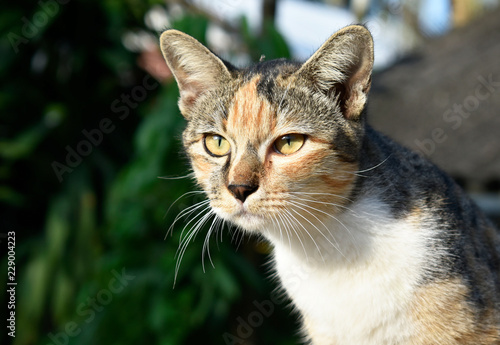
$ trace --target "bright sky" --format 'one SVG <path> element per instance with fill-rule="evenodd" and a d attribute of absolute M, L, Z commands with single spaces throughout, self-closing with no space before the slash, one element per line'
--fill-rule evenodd
<path fill-rule="evenodd" d="M 350 11 L 318 2 L 299 0 L 278 0 L 276 23 L 279 30 L 290 45 L 294 57 L 300 60 L 305 60 L 335 31 L 347 25 L 358 22 Z M 376 13 L 367 19 L 365 23 L 371 31 L 375 41 L 375 68 L 382 68 L 389 65 L 404 51 L 412 47 L 414 42 L 410 33 L 404 26 L 398 13 L 401 9 L 400 0 L 386 0 L 386 4 L 391 2 L 394 15 L 383 19 Z M 237 20 L 240 16 L 245 15 L 251 27 L 256 29 L 260 27 L 262 0 L 194 0 L 196 4 L 227 20 Z M 421 0 L 421 5 L 418 11 L 420 25 L 426 34 L 431 35 L 444 34 L 449 28 L 450 0 Z M 499 0 L 480 0 L 486 3 L 496 2 Z"/>

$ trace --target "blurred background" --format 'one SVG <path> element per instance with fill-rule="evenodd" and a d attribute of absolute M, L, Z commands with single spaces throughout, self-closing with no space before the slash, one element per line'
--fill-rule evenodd
<path fill-rule="evenodd" d="M 364 22 L 372 31 L 376 46 L 376 67 L 370 105 L 370 122 L 377 128 L 422 153 L 451 174 L 494 220 L 500 218 L 500 119 L 500 14 L 497 0 L 340 0 L 310 1 L 288 0 L 191 0 L 44 0 L 28 2 L 3 1 L 0 5 L 0 245 L 2 249 L 2 286 L 7 286 L 7 233 L 15 231 L 16 330 L 14 339 L 3 331 L 1 343 L 18 345 L 47 344 L 298 344 L 298 323 L 286 301 L 278 298 L 266 265 L 270 248 L 256 239 L 243 237 L 226 227 L 210 238 L 210 255 L 202 250 L 207 229 L 191 240 L 174 279 L 181 235 L 199 220 L 194 209 L 169 230 L 179 212 L 204 199 L 190 178 L 181 178 L 188 173 L 188 162 L 180 151 L 180 135 L 185 124 L 177 109 L 178 89 L 158 50 L 158 36 L 164 28 L 175 28 L 187 32 L 237 66 L 280 56 L 304 60 L 334 31 L 351 23 Z M 2 300 L 6 307 L 10 296 L 2 287 Z"/>

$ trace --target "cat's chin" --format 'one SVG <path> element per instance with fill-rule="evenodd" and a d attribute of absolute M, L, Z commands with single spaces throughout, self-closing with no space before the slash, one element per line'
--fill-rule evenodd
<path fill-rule="evenodd" d="M 228 214 L 223 211 L 221 215 L 218 211 L 217 213 L 223 218 L 242 229 L 253 232 L 258 232 L 265 228 L 267 224 L 266 218 L 261 215 L 250 212 L 246 210 L 240 210 L 230 214 Z"/>

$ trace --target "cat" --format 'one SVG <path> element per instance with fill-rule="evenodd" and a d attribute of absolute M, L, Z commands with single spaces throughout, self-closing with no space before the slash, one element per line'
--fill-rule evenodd
<path fill-rule="evenodd" d="M 247 68 L 239 69 L 224 61 L 189 35 L 172 29 L 162 33 L 160 40 L 162 53 L 180 89 L 179 108 L 187 122 L 183 137 L 183 145 L 190 159 L 195 178 L 208 197 L 212 211 L 220 218 L 247 232 L 260 234 L 270 242 L 273 248 L 272 258 L 279 282 L 300 314 L 306 342 L 315 345 L 406 344 L 410 345 L 500 344 L 500 238 L 498 232 L 451 178 L 429 162 L 374 130 L 366 122 L 367 99 L 370 88 L 374 55 L 372 35 L 363 25 L 351 25 L 336 32 L 303 64 L 283 59 L 260 62 Z"/>

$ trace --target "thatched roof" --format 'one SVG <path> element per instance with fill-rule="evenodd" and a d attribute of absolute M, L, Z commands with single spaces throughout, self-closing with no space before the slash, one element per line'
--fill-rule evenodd
<path fill-rule="evenodd" d="M 454 31 L 443 37 L 430 41 L 421 49 L 412 56 L 387 70 L 374 75 L 369 107 L 369 122 L 376 128 L 405 145 L 421 152 L 454 177 L 465 181 L 470 190 L 483 189 L 486 184 L 500 184 L 500 10 L 496 10 L 480 18 L 466 27 Z"/>

